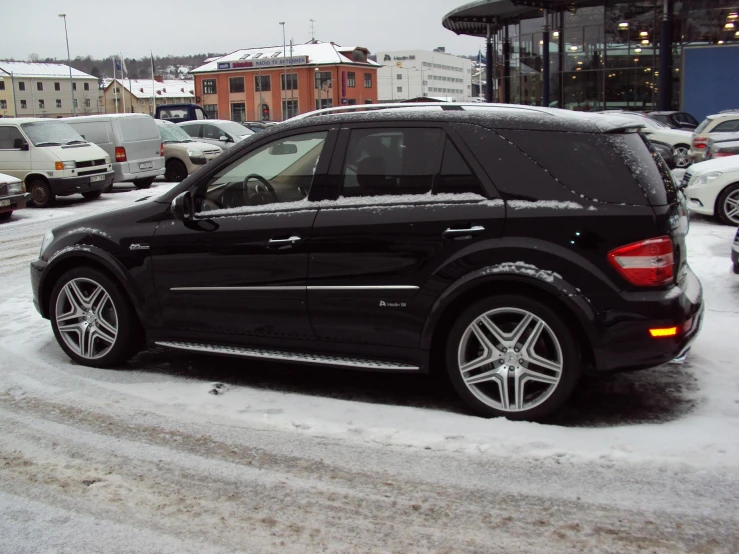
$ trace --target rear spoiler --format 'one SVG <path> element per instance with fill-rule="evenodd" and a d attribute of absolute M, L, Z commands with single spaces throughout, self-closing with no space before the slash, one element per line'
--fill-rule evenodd
<path fill-rule="evenodd" d="M 594 122 L 603 133 L 614 134 L 620 133 L 635 132 L 647 126 L 643 123 L 636 122 L 632 119 L 627 117 L 623 117 L 617 114 L 602 114 L 602 117 L 595 121 Z"/>

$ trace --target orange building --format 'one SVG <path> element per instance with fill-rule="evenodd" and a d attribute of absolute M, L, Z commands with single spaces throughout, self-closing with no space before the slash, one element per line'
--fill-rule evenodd
<path fill-rule="evenodd" d="M 335 44 L 316 41 L 287 47 L 285 53 L 282 46 L 263 47 L 237 51 L 222 57 L 208 60 L 204 65 L 191 71 L 195 81 L 195 101 L 204 107 L 210 118 L 229 119 L 240 122 L 268 120 L 279 121 L 323 107 L 377 103 L 378 94 L 377 69 L 380 65 L 368 59 L 369 50 L 362 47 L 342 47 Z"/>

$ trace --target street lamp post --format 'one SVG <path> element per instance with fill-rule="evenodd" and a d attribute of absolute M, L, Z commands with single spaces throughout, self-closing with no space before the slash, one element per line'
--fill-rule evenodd
<path fill-rule="evenodd" d="M 285 21 L 278 22 L 282 26 L 283 36 L 283 62 L 284 72 L 283 70 L 284 80 L 283 85 L 281 88 L 282 118 L 284 122 L 286 120 L 285 113 L 285 103 L 283 91 L 287 86 L 287 66 L 285 58 L 286 58 L 286 44 L 285 25 Z"/>
<path fill-rule="evenodd" d="M 65 34 L 66 42 L 68 57 L 68 61 L 70 80 L 70 85 L 72 101 L 72 113 L 73 117 L 76 116 L 75 102 L 74 95 L 74 87 L 72 75 L 71 59 L 69 45 L 67 26 L 66 18 L 66 14 L 58 14 L 58 16 L 64 19 Z"/>

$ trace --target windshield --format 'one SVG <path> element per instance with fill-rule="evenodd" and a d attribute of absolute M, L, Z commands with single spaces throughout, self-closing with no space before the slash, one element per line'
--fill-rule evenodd
<path fill-rule="evenodd" d="M 162 140 L 165 143 L 193 142 L 189 135 L 181 128 L 172 124 L 166 125 L 159 125 L 159 132 Z"/>
<path fill-rule="evenodd" d="M 254 134 L 254 132 L 240 124 L 239 123 L 226 121 L 218 123 L 218 127 L 229 134 L 237 137 L 248 136 Z"/>
<path fill-rule="evenodd" d="M 60 121 L 50 120 L 52 121 L 35 122 L 22 124 L 21 127 L 34 146 L 56 146 L 70 144 L 85 144 L 87 141 L 70 126 L 66 123 Z"/>

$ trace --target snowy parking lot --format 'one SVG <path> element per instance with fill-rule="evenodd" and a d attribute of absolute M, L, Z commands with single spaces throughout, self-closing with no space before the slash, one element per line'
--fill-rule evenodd
<path fill-rule="evenodd" d="M 428 376 L 373 374 L 210 357 L 150 348 L 116 371 L 74 365 L 56 344 L 50 325 L 33 308 L 28 269 L 47 230 L 79 217 L 129 205 L 133 200 L 165 191 L 171 184 L 156 182 L 149 191 L 123 187 L 90 203 L 77 196 L 59 199 L 54 209 L 17 211 L 0 233 L 0 552 L 551 552 L 739 552 L 739 276 L 732 274 L 729 254 L 736 229 L 696 215 L 688 239 L 688 261 L 703 283 L 707 309 L 702 331 L 684 365 L 585 379 L 568 405 L 548 425 L 471 417 L 443 379 Z"/>

